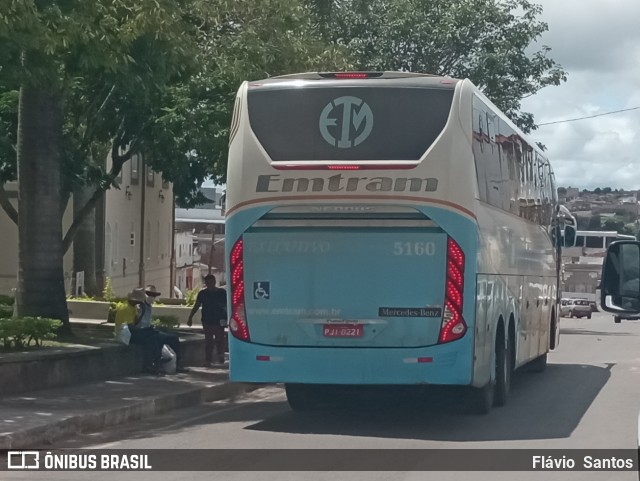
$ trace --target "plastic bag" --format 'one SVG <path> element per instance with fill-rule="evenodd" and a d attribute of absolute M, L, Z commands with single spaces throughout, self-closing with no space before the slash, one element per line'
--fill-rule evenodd
<path fill-rule="evenodd" d="M 162 365 L 164 372 L 168 374 L 175 374 L 177 367 L 177 358 L 176 354 L 171 347 L 165 344 L 162 349 L 161 355 Z"/>
<path fill-rule="evenodd" d="M 116 338 L 116 341 L 120 343 L 128 346 L 130 342 L 131 337 L 131 333 L 127 324 L 124 324 L 117 330 L 115 338 Z"/>

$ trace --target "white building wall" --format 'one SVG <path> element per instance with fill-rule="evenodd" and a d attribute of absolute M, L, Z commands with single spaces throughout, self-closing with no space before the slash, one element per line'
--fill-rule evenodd
<path fill-rule="evenodd" d="M 171 260 L 173 195 L 171 184 L 163 184 L 161 174 L 143 168 L 142 158 L 135 156 L 123 165 L 120 182 L 120 189 L 111 189 L 106 193 L 105 232 L 105 276 L 110 278 L 113 291 L 117 296 L 124 296 L 140 284 L 140 269 L 144 269 L 144 284 L 153 284 L 165 297 L 170 297 L 170 264 Z M 144 248 L 141 262 L 141 247 Z M 141 225 L 144 213 L 144 226 Z"/>

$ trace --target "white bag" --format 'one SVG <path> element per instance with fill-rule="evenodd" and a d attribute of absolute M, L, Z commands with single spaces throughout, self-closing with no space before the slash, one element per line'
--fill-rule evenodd
<path fill-rule="evenodd" d="M 169 346 L 165 344 L 162 349 L 161 355 L 162 365 L 164 372 L 168 374 L 175 374 L 177 367 L 177 357 L 174 351 Z"/>
<path fill-rule="evenodd" d="M 116 341 L 120 343 L 128 346 L 130 342 L 131 337 L 131 333 L 127 324 L 123 324 L 120 328 L 116 333 Z"/>

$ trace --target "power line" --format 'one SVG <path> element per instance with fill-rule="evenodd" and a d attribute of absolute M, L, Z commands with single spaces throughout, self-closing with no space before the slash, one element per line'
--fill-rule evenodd
<path fill-rule="evenodd" d="M 624 112 L 640 109 L 640 106 L 636 107 L 618 110 L 587 116 L 577 118 L 561 120 L 556 121 L 537 124 L 538 126 L 542 126 L 554 124 L 570 122 L 587 119 L 603 116 Z"/>

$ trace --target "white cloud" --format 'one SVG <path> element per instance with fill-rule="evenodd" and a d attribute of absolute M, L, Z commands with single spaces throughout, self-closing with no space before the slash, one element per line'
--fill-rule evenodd
<path fill-rule="evenodd" d="M 548 87 L 534 96 L 523 101 L 523 110 L 533 113 L 538 123 L 581 117 L 640 106 L 640 1 L 634 0 L 537 0 L 545 8 L 540 19 L 548 23 L 550 29 L 539 42 L 552 47 L 551 56 L 568 71 L 568 81 L 558 87 Z M 633 111 L 583 120 L 539 127 L 531 136 L 546 145 L 559 185 L 593 189 L 597 187 L 640 189 L 640 109 Z"/>

